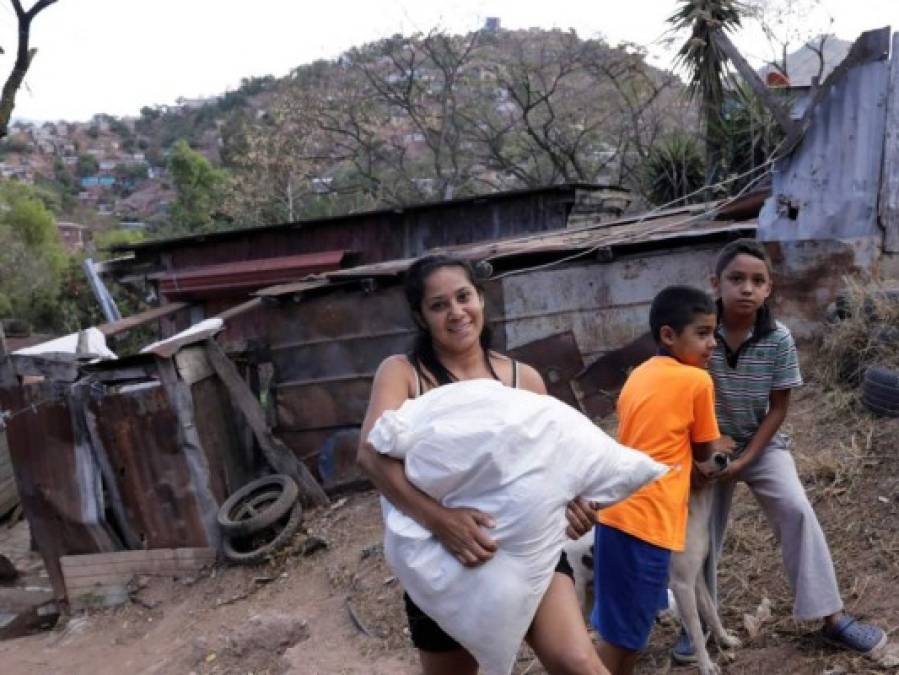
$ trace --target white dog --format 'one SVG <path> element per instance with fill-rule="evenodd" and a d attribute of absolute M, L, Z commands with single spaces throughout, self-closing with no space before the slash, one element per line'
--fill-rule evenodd
<path fill-rule="evenodd" d="M 734 648 L 741 646 L 740 640 L 732 633 L 724 629 L 706 583 L 703 569 L 710 545 L 709 528 L 714 492 L 711 483 L 701 487 L 694 486 L 690 493 L 685 550 L 672 554 L 669 572 L 669 583 L 678 607 L 681 620 L 694 648 L 700 675 L 719 675 L 720 669 L 711 660 L 706 647 L 706 639 L 700 621 L 700 615 L 719 647 Z M 721 452 L 717 452 L 700 467 L 707 476 L 727 466 L 728 456 Z"/>

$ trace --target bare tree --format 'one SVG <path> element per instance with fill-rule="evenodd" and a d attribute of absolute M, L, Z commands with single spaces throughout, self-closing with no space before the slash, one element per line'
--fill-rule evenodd
<path fill-rule="evenodd" d="M 17 93 L 36 53 L 37 48 L 29 48 L 29 42 L 31 23 L 35 16 L 50 5 L 54 4 L 58 0 L 38 0 L 27 12 L 23 7 L 20 0 L 11 0 L 16 15 L 18 27 L 18 42 L 15 61 L 12 69 L 3 87 L 0 97 L 0 139 L 8 134 L 8 127 L 14 106 Z"/>
<path fill-rule="evenodd" d="M 343 211 L 565 182 L 626 181 L 636 186 L 635 169 L 665 125 L 671 128 L 669 105 L 679 81 L 645 65 L 642 54 L 631 48 L 611 48 L 599 40 L 582 40 L 572 32 L 512 32 L 451 36 L 434 30 L 425 36 L 397 36 L 352 50 L 320 72 L 313 67 L 298 68 L 291 86 L 283 88 L 280 100 L 259 120 L 248 120 L 250 144 L 233 154 L 242 176 L 235 203 L 281 213 L 328 207 Z"/>
<path fill-rule="evenodd" d="M 834 36 L 829 34 L 835 20 L 826 10 L 820 0 L 748 0 L 747 5 L 747 15 L 756 21 L 767 41 L 772 55 L 765 63 L 789 80 L 791 75 L 788 60 L 789 53 L 802 48 L 807 48 L 815 55 L 817 62 L 817 79 L 822 79 L 826 66 L 825 44 Z"/>
<path fill-rule="evenodd" d="M 463 142 L 460 93 L 463 78 L 470 72 L 477 49 L 480 33 L 475 32 L 463 37 L 433 31 L 423 37 L 393 38 L 380 43 L 372 55 L 375 59 L 359 60 L 354 64 L 391 116 L 401 115 L 406 122 L 398 124 L 405 151 L 396 147 L 401 159 L 408 155 L 408 148 L 417 142 L 425 145 L 426 151 L 417 163 L 419 177 L 434 180 L 432 191 L 442 198 L 450 198 L 469 181 L 468 167 L 460 161 Z M 407 168 L 407 163 L 401 163 L 397 168 Z"/>

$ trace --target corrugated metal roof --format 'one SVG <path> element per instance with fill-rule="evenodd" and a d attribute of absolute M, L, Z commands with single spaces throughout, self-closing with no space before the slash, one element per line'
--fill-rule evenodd
<path fill-rule="evenodd" d="M 160 291 L 169 298 L 202 297 L 225 294 L 236 295 L 270 285 L 289 281 L 312 274 L 337 269 L 347 253 L 342 250 L 304 254 L 209 265 L 165 274 L 160 277 Z"/>
<path fill-rule="evenodd" d="M 119 252 L 161 250 L 173 248 L 186 243 L 210 242 L 226 240 L 252 233 L 325 225 L 336 222 L 368 218 L 384 214 L 445 209 L 476 202 L 495 201 L 529 195 L 568 192 L 579 190 L 599 192 L 608 191 L 625 195 L 629 193 L 627 189 L 619 186 L 585 183 L 566 183 L 536 188 L 529 188 L 469 196 L 453 199 L 407 205 L 284 223 L 238 228 L 216 232 L 145 241 L 137 243 L 110 246 L 109 251 Z"/>
<path fill-rule="evenodd" d="M 710 214 L 718 205 L 696 206 L 662 212 L 658 214 L 637 216 L 595 226 L 546 233 L 439 249 L 466 259 L 495 261 L 532 254 L 573 252 L 700 237 L 723 233 L 756 230 L 756 220 L 730 221 L 710 220 Z M 397 275 L 404 271 L 414 259 L 408 258 L 332 271 L 320 276 L 330 280 Z M 264 294 L 273 296 L 272 289 L 265 289 Z"/>

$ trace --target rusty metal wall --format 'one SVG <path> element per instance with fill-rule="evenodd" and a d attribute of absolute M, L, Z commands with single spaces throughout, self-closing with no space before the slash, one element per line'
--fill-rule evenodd
<path fill-rule="evenodd" d="M 885 57 L 888 44 L 884 44 L 883 60 L 875 60 L 853 67 L 836 83 L 813 113 L 811 124 L 799 146 L 789 155 L 772 167 L 773 192 L 759 216 L 758 239 L 765 241 L 788 241 L 882 237 L 877 222 L 877 208 L 885 135 L 889 64 Z"/>
<path fill-rule="evenodd" d="M 767 242 L 766 247 L 774 264 L 774 290 L 770 302 L 776 316 L 785 322 L 797 338 L 806 339 L 820 334 L 827 308 L 844 286 L 845 278 L 870 273 L 870 261 L 878 256 L 879 240 L 871 236 L 847 240 L 826 239 L 822 240 Z"/>
<path fill-rule="evenodd" d="M 669 284 L 689 284 L 705 290 L 709 290 L 709 278 L 720 243 L 707 243 L 623 256 L 610 262 L 600 262 L 594 259 L 584 263 L 527 272 L 502 279 L 505 312 L 502 321 L 509 349 L 568 330 L 572 331 L 585 361 L 589 362 L 606 352 L 626 344 L 647 330 L 649 304 L 658 291 Z"/>
<path fill-rule="evenodd" d="M 209 543 L 202 521 L 191 473 L 174 431 L 179 422 L 165 391 L 158 382 L 149 382 L 137 388 L 126 388 L 121 392 L 91 398 L 88 405 L 90 412 L 95 416 L 103 449 L 114 472 L 130 528 L 135 532 L 145 548 L 207 547 Z"/>
<path fill-rule="evenodd" d="M 65 555 L 105 552 L 121 549 L 121 544 L 105 518 L 99 466 L 83 433 L 76 430 L 79 425 L 71 406 L 67 386 L 42 383 L 0 389 L 0 408 L 11 414 L 7 424 L 6 433 L 23 512 L 29 523 L 32 535 L 44 561 L 56 598 L 65 598 L 65 587 L 59 557 Z"/>
<path fill-rule="evenodd" d="M 15 480 L 12 463 L 9 452 L 5 431 L 0 430 L 0 517 L 6 514 L 18 504 L 19 499 L 15 484 Z"/>
<path fill-rule="evenodd" d="M 577 191 L 574 186 L 553 186 L 544 190 L 495 195 L 477 199 L 339 217 L 280 227 L 260 228 L 231 235 L 186 239 L 164 245 L 163 263 L 166 270 L 176 270 L 211 264 L 340 249 L 355 252 L 359 264 L 417 256 L 432 248 L 496 239 L 524 233 L 564 229 Z M 137 246 L 138 260 L 152 259 L 158 248 Z"/>
<path fill-rule="evenodd" d="M 255 475 L 256 458 L 253 453 L 253 443 L 243 441 L 238 423 L 240 417 L 219 377 L 208 377 L 190 385 L 190 392 L 193 403 L 196 428 L 209 470 L 209 483 L 212 494 L 217 502 L 221 503 L 232 493 L 251 480 Z"/>
<path fill-rule="evenodd" d="M 380 362 L 390 354 L 405 353 L 411 348 L 415 331 L 401 286 L 393 285 L 366 292 L 359 289 L 336 291 L 296 303 L 285 303 L 271 308 L 266 317 L 274 375 L 273 393 L 277 412 L 276 434 L 327 483 L 337 484 L 358 478 L 354 463 L 358 432 L 366 410 L 373 376 Z M 502 315 L 502 286 L 492 281 L 487 288 L 487 305 L 492 315 Z M 503 331 L 499 330 L 497 348 L 504 349 Z"/>

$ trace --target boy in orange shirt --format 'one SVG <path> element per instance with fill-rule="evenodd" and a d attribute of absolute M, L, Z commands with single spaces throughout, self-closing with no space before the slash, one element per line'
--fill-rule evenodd
<path fill-rule="evenodd" d="M 715 415 L 713 382 L 705 369 L 715 345 L 716 308 L 710 296 L 689 286 L 670 286 L 661 291 L 652 302 L 649 319 L 659 353 L 633 370 L 620 393 L 617 406 L 620 442 L 642 451 L 672 468 L 667 474 L 616 505 L 599 512 L 595 538 L 595 601 L 591 620 L 602 639 L 599 648 L 600 658 L 613 675 L 631 675 L 641 650 L 646 646 L 658 610 L 667 606 L 667 580 L 671 552 L 684 550 L 691 472 L 694 460 L 701 463 L 711 455 L 713 442 L 720 438 Z"/>

